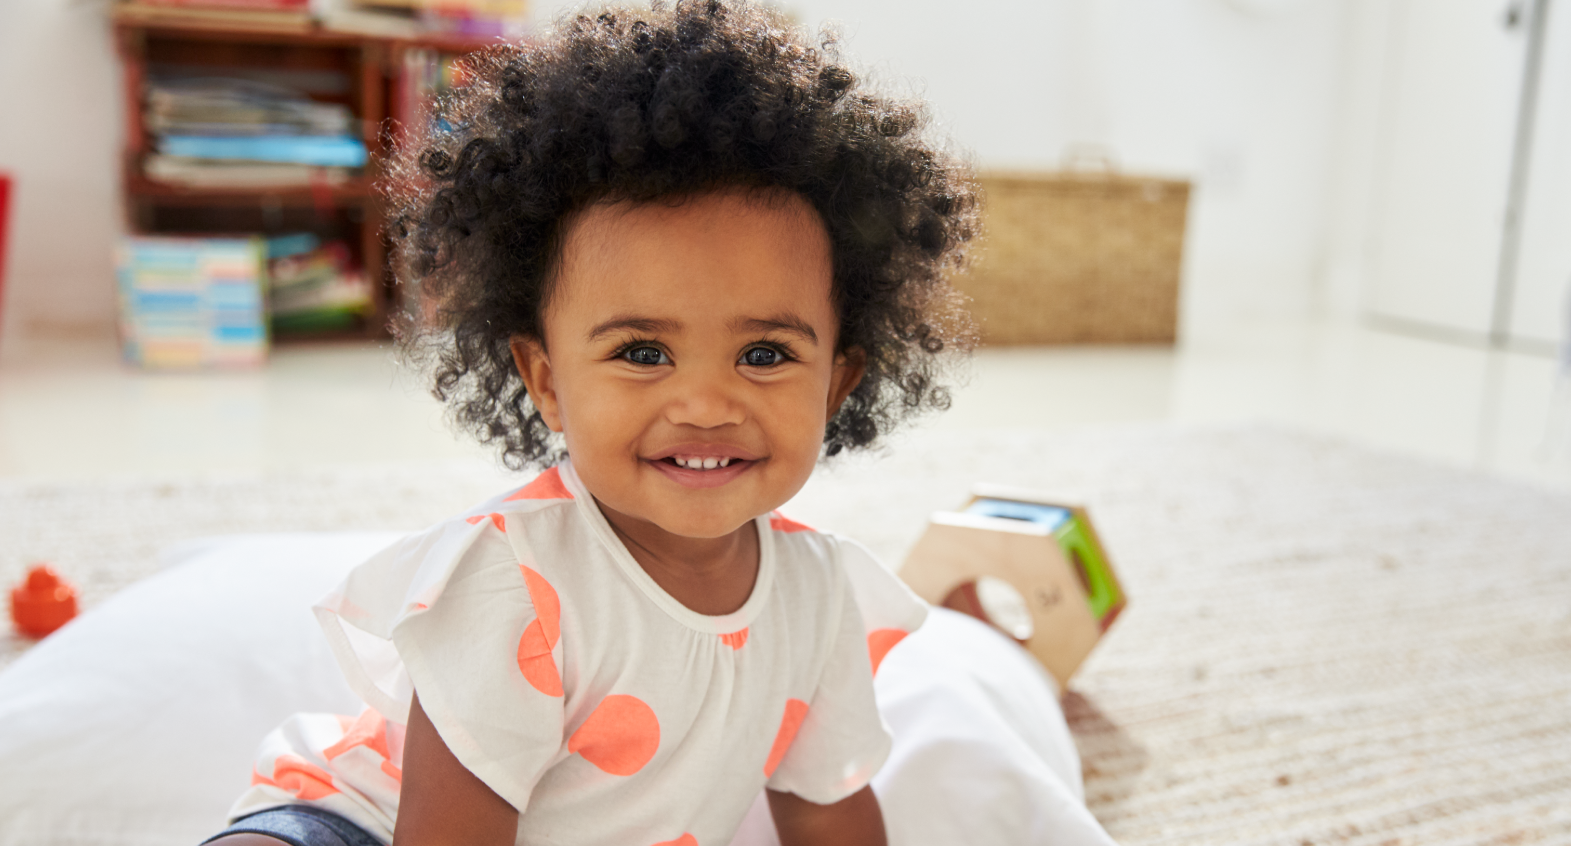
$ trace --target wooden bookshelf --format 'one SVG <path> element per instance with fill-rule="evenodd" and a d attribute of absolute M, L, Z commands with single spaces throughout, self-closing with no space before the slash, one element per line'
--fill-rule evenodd
<path fill-rule="evenodd" d="M 382 199 L 374 187 L 389 146 L 391 126 L 406 125 L 417 115 L 405 114 L 405 56 L 411 49 L 458 55 L 494 44 L 495 40 L 440 35 L 421 38 L 390 38 L 324 30 L 307 22 L 275 27 L 223 25 L 222 20 L 156 21 L 116 16 L 114 28 L 123 71 L 126 124 L 122 188 L 128 229 L 136 234 L 280 234 L 306 230 L 346 241 L 372 284 L 373 310 L 353 332 L 274 336 L 276 341 L 386 337 L 390 317 L 399 304 L 388 264 Z M 160 66 L 211 69 L 216 77 L 236 68 L 270 72 L 323 74 L 348 81 L 344 91 L 308 92 L 313 99 L 346 104 L 358 119 L 361 137 L 370 156 L 367 165 L 350 178 L 252 187 L 194 187 L 151 179 L 143 168 L 154 142 L 143 120 L 146 83 L 151 69 Z"/>

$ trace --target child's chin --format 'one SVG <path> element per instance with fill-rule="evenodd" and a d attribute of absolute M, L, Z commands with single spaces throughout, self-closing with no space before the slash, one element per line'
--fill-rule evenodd
<path fill-rule="evenodd" d="M 734 533 L 751 522 L 752 517 L 713 519 L 680 519 L 660 522 L 661 528 L 674 535 L 695 539 L 713 539 L 726 537 Z"/>

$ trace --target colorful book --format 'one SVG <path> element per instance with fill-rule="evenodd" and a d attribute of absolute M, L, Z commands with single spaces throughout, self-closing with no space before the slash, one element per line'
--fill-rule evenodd
<path fill-rule="evenodd" d="M 270 32 L 310 32 L 315 24 L 308 10 L 291 8 L 286 9 L 234 7 L 212 8 L 189 6 L 168 6 L 129 2 L 114 7 L 114 19 L 129 24 Z"/>
<path fill-rule="evenodd" d="M 351 329 L 373 314 L 372 292 L 363 272 L 355 265 L 348 245 L 341 241 L 322 242 L 314 235 L 301 233 L 273 238 L 268 240 L 269 311 L 272 328 L 278 335 Z"/>
<path fill-rule="evenodd" d="M 367 161 L 367 151 L 362 141 L 352 137 L 278 135 L 249 137 L 195 136 L 164 135 L 158 142 L 160 150 L 165 155 L 185 158 L 244 161 L 282 162 L 329 167 L 362 167 Z"/>
<path fill-rule="evenodd" d="M 119 253 L 120 320 L 124 357 L 132 363 L 152 368 L 181 368 L 254 365 L 264 362 L 269 344 L 265 307 L 265 241 L 251 237 L 187 237 L 129 236 L 123 239 Z"/>
<path fill-rule="evenodd" d="M 136 0 L 137 5 L 157 7 L 237 9 L 248 10 L 301 11 L 310 12 L 311 0 Z"/>

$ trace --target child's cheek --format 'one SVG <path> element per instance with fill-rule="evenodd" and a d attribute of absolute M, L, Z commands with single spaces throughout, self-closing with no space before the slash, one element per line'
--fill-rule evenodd
<path fill-rule="evenodd" d="M 769 415 L 779 423 L 777 437 L 797 445 L 797 449 L 812 453 L 816 462 L 816 453 L 821 444 L 828 416 L 828 379 L 813 373 L 814 378 L 801 380 L 787 395 L 784 391 L 772 405 Z"/>

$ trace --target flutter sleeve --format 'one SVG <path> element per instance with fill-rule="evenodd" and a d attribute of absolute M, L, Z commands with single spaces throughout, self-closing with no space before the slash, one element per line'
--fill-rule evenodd
<path fill-rule="evenodd" d="M 767 788 L 789 793 L 823 805 L 843 799 L 867 785 L 886 759 L 891 747 L 890 734 L 877 710 L 872 684 L 875 666 L 894 643 L 921 625 L 926 615 L 926 605 L 877 562 L 863 547 L 844 540 L 838 543 L 836 608 L 828 657 L 811 701 L 788 703 L 787 722 L 799 720 L 796 735 L 768 779 Z"/>
<path fill-rule="evenodd" d="M 861 544 L 845 538 L 836 538 L 840 563 L 850 582 L 866 631 L 868 653 L 874 675 L 888 651 L 922 625 L 926 618 L 929 606 Z"/>
<path fill-rule="evenodd" d="M 393 722 L 407 724 L 411 693 L 417 690 L 422 708 L 459 762 L 517 809 L 524 809 L 538 780 L 563 754 L 564 702 L 560 676 L 559 600 L 531 558 L 524 562 L 508 536 L 505 516 L 494 514 L 478 519 L 452 521 L 401 541 L 358 567 L 339 588 L 319 603 L 315 610 L 351 686 L 372 707 Z"/>

